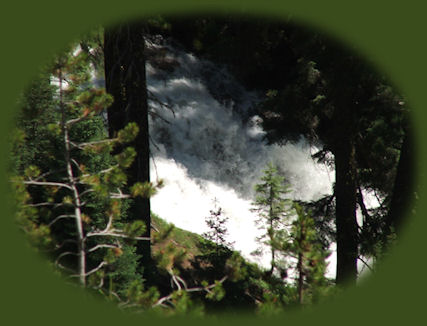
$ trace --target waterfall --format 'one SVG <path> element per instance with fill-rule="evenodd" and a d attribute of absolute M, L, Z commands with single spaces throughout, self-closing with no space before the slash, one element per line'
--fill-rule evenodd
<path fill-rule="evenodd" d="M 268 267 L 269 255 L 256 259 L 249 254 L 258 247 L 255 238 L 260 234 L 254 223 L 256 216 L 250 211 L 254 196 L 254 185 L 258 183 L 268 162 L 275 163 L 292 188 L 292 198 L 306 201 L 314 200 L 331 193 L 335 174 L 329 168 L 313 161 L 310 154 L 317 149 L 311 147 L 302 139 L 297 143 L 283 146 L 269 145 L 263 140 L 264 133 L 257 123 L 260 119 L 254 113 L 253 107 L 260 99 L 262 95 L 245 90 L 224 67 L 196 57 L 175 46 L 166 43 L 161 40 L 148 41 L 147 82 L 150 98 L 149 105 L 157 113 L 150 118 L 151 151 L 153 156 L 151 163 L 151 179 L 162 178 L 166 184 L 151 200 L 152 211 L 167 221 L 179 227 L 199 234 L 206 231 L 205 218 L 214 207 L 214 201 L 223 209 L 224 215 L 229 217 L 228 228 L 229 240 L 234 242 L 234 249 L 250 260 Z M 330 263 L 328 275 L 335 275 L 334 262 Z"/>

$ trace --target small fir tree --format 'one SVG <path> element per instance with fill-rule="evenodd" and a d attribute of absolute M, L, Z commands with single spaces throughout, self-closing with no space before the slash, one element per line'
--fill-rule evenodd
<path fill-rule="evenodd" d="M 228 217 L 223 215 L 223 211 L 221 207 L 217 206 L 217 201 L 215 198 L 215 208 L 212 210 L 210 210 L 210 215 L 205 218 L 205 221 L 210 230 L 202 234 L 204 238 L 214 243 L 215 245 L 215 251 L 218 257 L 219 256 L 222 248 L 229 248 L 235 243 L 226 240 L 227 234 L 228 236 L 228 231 L 226 225 L 229 219 Z"/>
<path fill-rule="evenodd" d="M 302 304 L 309 301 L 305 297 L 306 293 L 311 295 L 312 298 L 317 296 L 327 284 L 327 280 L 325 274 L 327 265 L 325 260 L 330 253 L 323 249 L 316 232 L 314 221 L 304 210 L 298 203 L 293 204 L 297 217 L 293 222 L 287 241 L 283 242 L 277 249 L 293 258 L 295 262 L 293 268 L 296 273 L 296 280 L 298 296 L 298 302 Z"/>
<path fill-rule="evenodd" d="M 278 174 L 277 169 L 273 164 L 269 163 L 261 179 L 262 183 L 255 185 L 256 197 L 252 211 L 257 213 L 259 217 L 256 223 L 258 227 L 263 233 L 257 240 L 261 246 L 265 245 L 269 247 L 271 254 L 271 267 L 269 273 L 271 276 L 275 269 L 279 268 L 280 253 L 277 249 L 279 244 L 283 242 L 286 236 L 286 227 L 289 223 L 289 219 L 291 212 L 291 200 L 285 197 L 290 191 L 284 183 L 284 178 Z M 253 253 L 258 256 L 263 252 L 261 248 Z"/>

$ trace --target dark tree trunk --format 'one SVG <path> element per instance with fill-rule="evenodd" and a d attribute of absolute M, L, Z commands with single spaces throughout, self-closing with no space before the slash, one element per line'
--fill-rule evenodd
<path fill-rule="evenodd" d="M 336 102 L 336 110 L 333 118 L 334 120 L 332 151 L 334 155 L 335 167 L 335 184 L 336 214 L 335 218 L 336 230 L 337 261 L 336 270 L 336 285 L 355 284 L 357 277 L 358 241 L 358 226 L 356 216 L 357 190 L 357 175 L 355 141 L 354 142 L 355 128 L 354 121 L 357 121 L 356 116 L 358 107 L 349 103 L 348 99 L 353 97 L 351 93 L 349 95 L 347 89 L 342 89 L 338 85 L 337 89 L 341 91 L 335 94 Z"/>
<path fill-rule="evenodd" d="M 402 221 L 410 206 L 411 202 L 414 198 L 414 168 L 415 170 L 413 155 L 412 140 L 410 132 L 406 127 L 405 135 L 402 144 L 399 161 L 398 163 L 393 191 L 390 204 L 390 209 L 386 219 L 386 226 L 389 231 L 392 227 L 397 234 L 400 233 L 402 226 Z"/>
<path fill-rule="evenodd" d="M 129 122 L 137 122 L 140 131 L 136 138 L 130 145 L 136 150 L 137 154 L 134 162 L 128 170 L 128 185 L 137 182 L 149 182 L 149 145 L 148 112 L 145 65 L 144 44 L 144 29 L 142 24 L 123 24 L 110 29 L 105 29 L 104 41 L 106 91 L 114 97 L 114 102 L 108 109 L 108 121 L 110 137 L 112 137 Z M 137 197 L 133 201 L 128 214 L 130 220 L 142 220 L 146 226 L 145 237 L 149 237 L 151 225 L 150 202 L 148 198 Z M 142 255 L 140 266 L 146 271 L 151 264 L 151 245 L 149 241 L 137 241 L 137 254 Z"/>
<path fill-rule="evenodd" d="M 336 231 L 337 253 L 337 260 L 336 283 L 340 285 L 348 282 L 353 284 L 356 280 L 357 276 L 358 240 L 358 230 L 356 216 L 356 189 L 355 148 L 349 136 L 343 135 L 342 141 L 334 153 L 336 177 L 335 186 L 336 208 Z"/>

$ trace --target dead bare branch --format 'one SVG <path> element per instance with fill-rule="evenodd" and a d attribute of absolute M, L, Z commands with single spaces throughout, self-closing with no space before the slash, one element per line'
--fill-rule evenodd
<path fill-rule="evenodd" d="M 117 249 L 121 247 L 117 245 L 102 244 L 98 244 L 100 245 L 96 245 L 96 246 L 91 248 L 87 251 L 88 253 L 93 252 L 99 249 L 104 248 L 106 248 Z"/>
<path fill-rule="evenodd" d="M 210 294 L 210 290 L 214 288 L 219 284 L 217 283 L 222 284 L 228 277 L 229 276 L 224 276 L 223 278 L 216 283 L 211 284 L 205 287 L 201 287 L 185 288 L 183 291 L 191 293 L 192 292 L 200 292 L 204 291 Z M 167 302 L 172 305 L 173 304 L 169 301 L 173 298 L 173 293 L 159 299 L 157 302 L 152 305 L 153 308 L 157 306 L 161 306 L 168 307 L 163 303 Z M 186 284 L 183 279 L 179 277 L 180 280 L 185 284 Z M 182 290 L 182 287 L 179 287 L 178 290 Z M 176 278 L 177 276 L 175 275 L 171 275 Z M 175 279 L 174 282 L 176 281 Z"/>
<path fill-rule="evenodd" d="M 28 181 L 23 181 L 24 184 L 32 185 L 45 186 L 52 186 L 65 188 L 71 190 L 73 190 L 72 187 L 67 184 L 63 183 L 53 182 L 37 181 L 32 180 Z"/>
<path fill-rule="evenodd" d="M 57 217 L 47 225 L 49 226 L 47 227 L 51 227 L 53 224 L 62 219 L 70 218 L 74 218 L 77 217 L 73 214 L 69 215 L 61 215 Z"/>

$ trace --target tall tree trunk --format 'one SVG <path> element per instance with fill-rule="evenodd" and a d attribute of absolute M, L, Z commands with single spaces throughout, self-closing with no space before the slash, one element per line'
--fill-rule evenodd
<path fill-rule="evenodd" d="M 105 30 L 104 39 L 105 74 L 107 92 L 114 97 L 114 102 L 108 109 L 108 121 L 110 137 L 113 137 L 116 132 L 121 129 L 129 122 L 136 122 L 140 130 L 138 136 L 130 145 L 135 148 L 137 154 L 134 162 L 128 170 L 128 183 L 132 184 L 136 182 L 149 182 L 149 145 L 148 112 L 145 63 L 144 25 L 135 23 L 133 24 L 124 24 Z M 128 214 L 131 220 L 142 220 L 146 226 L 144 237 L 150 237 L 151 219 L 149 198 L 136 197 L 133 201 Z M 144 276 L 151 265 L 151 245 L 149 241 L 138 241 L 136 254 L 143 255 L 139 265 L 144 269 Z"/>
<path fill-rule="evenodd" d="M 63 133 L 64 145 L 64 155 L 66 167 L 68 183 L 73 193 L 74 216 L 76 228 L 76 236 L 78 263 L 78 271 L 79 281 L 82 287 L 86 287 L 86 256 L 85 239 L 81 208 L 81 202 L 80 197 L 72 167 L 71 150 L 69 132 L 69 128 L 66 122 L 66 111 L 63 96 L 63 83 L 62 68 L 59 69 L 59 92 L 60 98 L 61 120 L 61 125 Z"/>
<path fill-rule="evenodd" d="M 357 276 L 358 238 L 358 232 L 356 216 L 356 187 L 355 148 L 349 135 L 344 135 L 340 144 L 334 152 L 336 177 L 335 186 L 336 208 L 336 226 L 337 258 L 336 283 L 340 285 L 348 282 L 355 283 Z"/>

